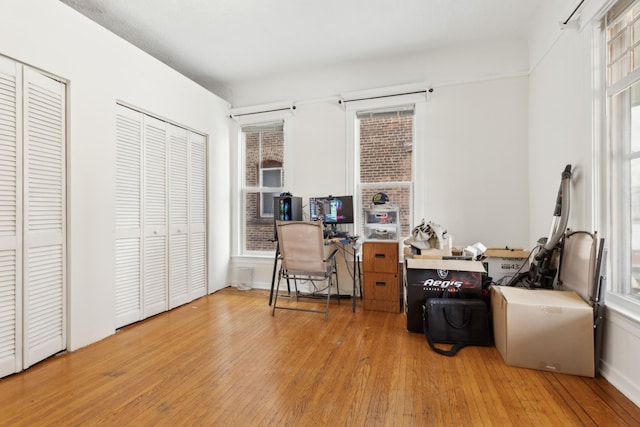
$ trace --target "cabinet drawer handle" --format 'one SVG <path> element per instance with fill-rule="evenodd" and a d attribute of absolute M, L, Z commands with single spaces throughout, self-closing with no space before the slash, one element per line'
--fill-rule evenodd
<path fill-rule="evenodd" d="M 373 256 L 376 258 L 385 258 L 385 254 L 381 253 L 377 253 Z"/>
<path fill-rule="evenodd" d="M 375 285 L 378 286 L 386 286 L 386 282 L 376 281 Z"/>

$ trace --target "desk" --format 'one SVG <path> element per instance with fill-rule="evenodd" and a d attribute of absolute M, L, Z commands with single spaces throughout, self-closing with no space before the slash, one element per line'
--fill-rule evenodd
<path fill-rule="evenodd" d="M 357 295 L 362 297 L 362 285 L 360 265 L 358 255 L 360 251 L 361 245 L 357 237 L 345 237 L 339 238 L 326 239 L 325 244 L 328 248 L 338 247 L 338 255 L 336 259 L 337 279 L 342 286 L 350 281 L 352 284 L 351 294 L 352 302 L 352 311 L 355 312 L 356 302 Z M 343 295 L 338 295 L 336 290 L 336 295 L 339 299 Z"/>
<path fill-rule="evenodd" d="M 345 237 L 328 239 L 324 242 L 328 252 L 334 248 L 339 249 L 336 258 L 337 280 L 338 284 L 352 283 L 351 295 L 352 303 L 352 311 L 355 312 L 357 295 L 362 297 L 362 284 L 359 258 L 358 254 L 360 250 L 361 244 L 356 237 Z M 276 249 L 273 270 L 269 302 L 271 306 L 275 286 L 278 268 L 279 254 L 279 249 Z M 340 298 L 345 294 L 338 295 L 336 287 L 336 283 L 334 282 L 330 291 L 334 290 L 335 294 L 331 297 Z M 288 291 L 290 292 L 290 286 L 287 282 Z"/>

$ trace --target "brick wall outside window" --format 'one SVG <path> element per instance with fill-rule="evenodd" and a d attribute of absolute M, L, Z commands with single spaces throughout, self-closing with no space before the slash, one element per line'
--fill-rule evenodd
<path fill-rule="evenodd" d="M 245 187 L 258 187 L 260 166 L 266 167 L 283 166 L 284 154 L 284 133 L 280 131 L 262 131 L 258 132 L 245 132 L 245 172 Z M 270 251 L 275 250 L 274 235 L 274 218 L 260 218 L 259 199 L 259 193 L 247 193 L 245 197 L 245 211 L 244 215 L 245 225 L 245 250 L 250 251 Z"/>
<path fill-rule="evenodd" d="M 412 182 L 412 162 L 413 116 L 389 117 L 375 117 L 360 119 L 360 182 L 368 184 L 398 182 Z M 263 131 L 245 132 L 245 187 L 258 187 L 260 166 L 267 167 L 284 166 L 284 133 L 280 131 Z M 274 218 L 261 218 L 259 212 L 259 192 L 245 194 L 245 251 L 275 251 L 276 243 L 272 241 L 274 236 Z M 400 208 L 401 236 L 407 236 L 410 231 L 410 187 L 381 186 L 365 187 L 362 191 L 361 207 L 370 207 L 373 195 L 378 192 L 383 192 L 388 195 L 392 204 Z M 360 223 L 364 222 L 361 216 Z"/>
<path fill-rule="evenodd" d="M 412 176 L 413 116 L 387 117 L 378 117 L 360 119 L 360 182 L 364 184 L 392 182 L 412 182 Z M 362 188 L 362 204 L 363 208 L 371 207 L 373 195 L 378 192 L 383 192 L 389 196 L 390 203 L 400 208 L 401 236 L 407 236 L 411 230 L 410 217 L 410 187 L 386 187 L 382 185 Z M 361 224 L 365 223 L 362 215 Z"/>

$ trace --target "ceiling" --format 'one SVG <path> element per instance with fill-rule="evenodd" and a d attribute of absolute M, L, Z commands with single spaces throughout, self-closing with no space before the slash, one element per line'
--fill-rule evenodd
<path fill-rule="evenodd" d="M 213 92 L 247 81 L 304 69 L 326 67 L 366 60 L 379 60 L 451 46 L 517 37 L 525 38 L 532 17 L 541 4 L 537 0 L 344 0 L 115 0 L 60 0 L 109 30 L 135 45 Z"/>

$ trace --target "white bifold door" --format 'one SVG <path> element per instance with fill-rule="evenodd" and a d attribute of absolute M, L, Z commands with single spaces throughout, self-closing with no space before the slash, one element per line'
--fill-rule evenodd
<path fill-rule="evenodd" d="M 206 140 L 204 136 L 118 104 L 116 142 L 117 153 L 116 177 L 116 326 L 120 327 L 178 306 L 206 294 Z"/>
<path fill-rule="evenodd" d="M 65 151 L 66 145 L 65 84 L 14 61 L 0 56 L 0 377 L 20 371 L 66 348 L 66 182 Z"/>

